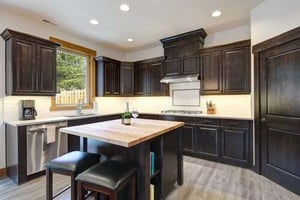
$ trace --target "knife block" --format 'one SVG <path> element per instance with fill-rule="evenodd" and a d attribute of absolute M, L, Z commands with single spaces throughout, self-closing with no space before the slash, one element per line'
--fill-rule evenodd
<path fill-rule="evenodd" d="M 207 114 L 216 114 L 216 107 L 214 103 L 212 106 L 208 106 L 207 109 Z"/>

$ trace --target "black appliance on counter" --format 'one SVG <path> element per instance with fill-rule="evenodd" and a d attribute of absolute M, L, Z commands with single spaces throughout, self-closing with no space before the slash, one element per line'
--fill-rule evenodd
<path fill-rule="evenodd" d="M 33 100 L 20 100 L 19 107 L 19 119 L 22 120 L 30 120 L 35 119 L 35 117 L 37 114 L 35 107 L 35 101 Z"/>

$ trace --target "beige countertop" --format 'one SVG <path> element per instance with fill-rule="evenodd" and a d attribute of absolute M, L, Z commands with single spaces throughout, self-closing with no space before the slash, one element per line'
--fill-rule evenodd
<path fill-rule="evenodd" d="M 81 115 L 73 114 L 75 115 L 70 114 L 70 115 L 61 116 L 45 118 L 37 118 L 33 120 L 16 120 L 14 121 L 4 120 L 5 123 L 10 125 L 13 126 L 23 126 L 39 124 L 56 122 L 73 120 L 87 118 L 107 116 L 111 115 L 120 114 L 118 113 L 111 113 L 107 114 L 95 113 L 86 113 L 84 114 L 79 114 Z"/>
<path fill-rule="evenodd" d="M 13 121 L 9 120 L 4 120 L 5 123 L 10 125 L 13 126 L 23 126 L 39 124 L 56 122 L 73 120 L 87 118 L 97 117 L 113 115 L 118 114 L 119 116 L 121 112 L 119 113 L 105 113 L 107 114 L 99 113 L 88 113 L 80 115 L 75 115 L 77 114 L 71 115 L 59 116 L 55 117 L 43 118 L 38 118 L 34 120 L 17 120 Z M 171 115 L 178 116 L 195 117 L 206 118 L 227 119 L 248 120 L 253 120 L 254 118 L 250 116 L 246 115 L 240 115 L 220 114 L 208 114 L 204 113 L 200 114 L 178 114 L 155 112 L 141 112 L 141 114 L 163 115 Z"/>
<path fill-rule="evenodd" d="M 228 119 L 245 120 L 253 120 L 254 118 L 252 116 L 246 115 L 222 114 L 208 114 L 204 113 L 200 114 L 187 114 L 177 113 L 179 114 L 170 113 L 152 112 L 143 112 L 142 114 L 159 115 L 168 115 L 181 116 L 192 117 L 209 118 L 224 119 Z"/>
<path fill-rule="evenodd" d="M 121 119 L 116 119 L 118 120 L 113 120 L 95 123 L 77 126 L 68 127 L 60 129 L 60 133 L 61 132 L 93 139 L 125 147 L 130 147 L 144 142 L 178 128 L 185 124 L 182 122 L 159 120 L 137 119 L 133 119 L 131 125 L 127 125 L 121 124 Z"/>

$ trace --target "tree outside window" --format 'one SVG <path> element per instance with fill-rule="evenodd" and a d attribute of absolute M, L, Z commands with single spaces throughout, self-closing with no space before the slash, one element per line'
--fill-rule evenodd
<path fill-rule="evenodd" d="M 79 101 L 82 99 L 85 105 L 84 108 L 91 108 L 94 97 L 94 86 L 95 82 L 94 73 L 94 58 L 97 53 L 93 50 L 89 49 L 64 41 L 54 38 L 49 39 L 62 45 L 57 51 L 57 59 L 56 76 L 57 92 L 56 97 L 52 97 L 52 104 L 50 110 L 65 110 L 76 109 Z"/>

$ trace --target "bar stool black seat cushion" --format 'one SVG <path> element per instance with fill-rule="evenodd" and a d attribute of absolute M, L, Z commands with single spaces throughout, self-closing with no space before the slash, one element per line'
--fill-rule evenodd
<path fill-rule="evenodd" d="M 55 170 L 69 172 L 71 171 L 75 173 L 76 176 L 78 174 L 90 167 L 100 162 L 100 156 L 99 154 L 84 152 L 78 151 L 74 151 L 69 153 L 68 153 L 50 161 L 46 164 L 46 167 Z"/>
<path fill-rule="evenodd" d="M 122 183 L 126 181 L 128 177 L 132 175 L 137 169 L 137 166 L 128 164 L 122 162 L 110 160 L 95 165 L 91 167 L 85 171 L 79 174 L 76 178 L 77 181 L 80 181 L 94 184 L 98 185 L 103 186 L 112 190 L 114 190 L 118 188 Z"/>

